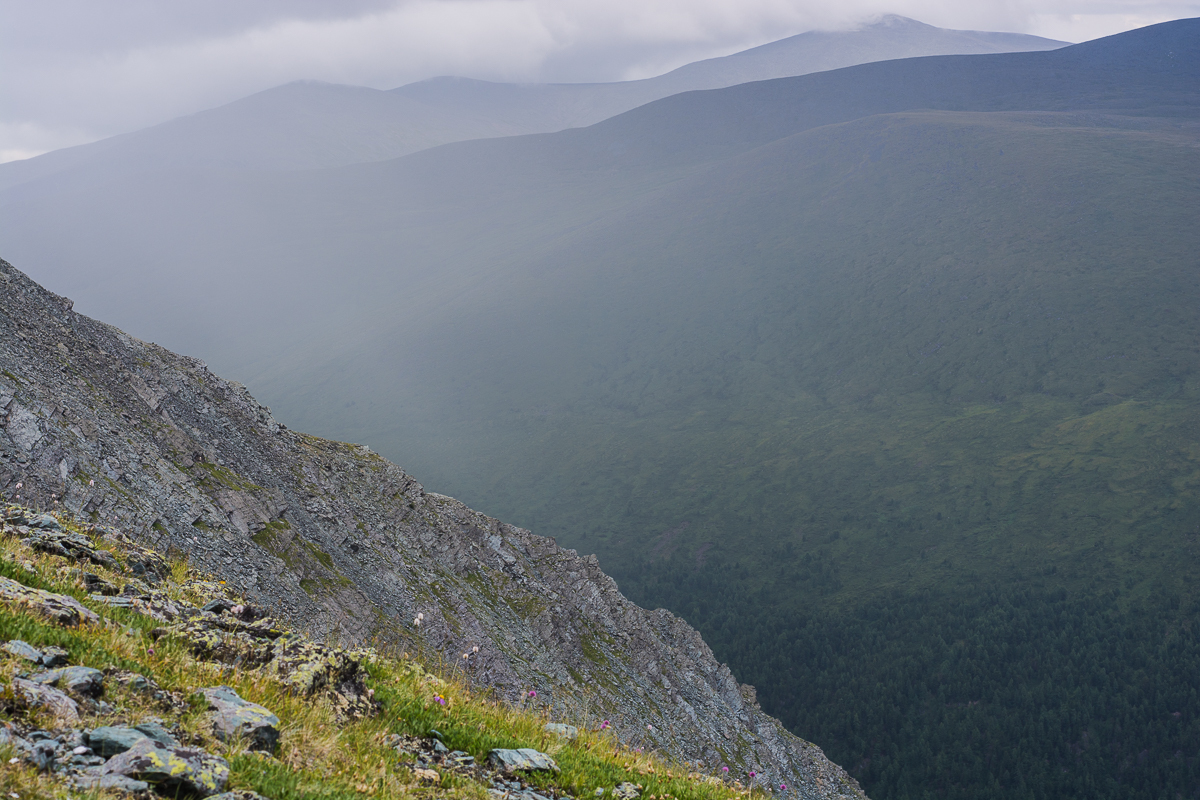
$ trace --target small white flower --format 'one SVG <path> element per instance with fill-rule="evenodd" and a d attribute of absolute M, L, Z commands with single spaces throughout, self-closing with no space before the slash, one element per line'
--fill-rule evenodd
<path fill-rule="evenodd" d="M 90 488 L 95 486 L 95 482 L 94 479 L 90 479 L 88 484 Z"/>

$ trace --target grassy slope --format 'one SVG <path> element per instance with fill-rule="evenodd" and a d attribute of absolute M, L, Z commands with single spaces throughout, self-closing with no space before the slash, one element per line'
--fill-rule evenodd
<path fill-rule="evenodd" d="M 161 623 L 151 618 L 91 601 L 65 560 L 30 551 L 14 539 L 0 535 L 0 574 L 36 588 L 68 594 L 103 616 L 104 624 L 75 629 L 60 628 L 14 607 L 0 605 L 0 639 L 21 639 L 35 646 L 57 645 L 70 652 L 70 664 L 128 670 L 150 677 L 163 689 L 189 698 L 200 686 L 230 685 L 245 699 L 267 706 L 282 719 L 280 746 L 273 759 L 248 750 L 240 743 L 220 743 L 213 738 L 202 702 L 196 701 L 177 717 L 138 694 L 110 684 L 105 697 L 116 709 L 111 715 L 85 720 L 84 725 L 127 724 L 149 714 L 167 718 L 168 725 L 179 724 L 196 745 L 227 758 L 231 764 L 230 789 L 254 790 L 275 800 L 291 798 L 338 798 L 436 796 L 471 798 L 486 797 L 484 786 L 449 770 L 441 775 L 440 788 L 420 783 L 406 762 L 386 745 L 385 736 L 395 733 L 424 738 L 432 727 L 440 731 L 449 747 L 470 752 L 483 764 L 490 749 L 498 747 L 534 747 L 553 754 L 562 771 L 554 777 L 530 777 L 534 785 L 579 796 L 628 780 L 645 786 L 645 793 L 673 800 L 722 800 L 744 795 L 744 790 L 621 746 L 606 732 L 588 730 L 580 719 L 581 737 L 570 743 L 558 740 L 541 730 L 547 719 L 532 699 L 525 708 L 513 708 L 472 690 L 433 652 L 421 658 L 376 656 L 369 666 L 370 685 L 383 711 L 373 718 L 339 721 L 330 702 L 290 695 L 278 680 L 259 670 L 234 669 L 195 659 L 183 642 L 150 636 Z M 0 790 L 26 797 L 66 797 L 80 794 L 27 766 L 8 765 L 0 774 Z M 178 562 L 165 588 L 173 597 L 192 603 L 210 596 L 188 594 L 191 586 L 216 586 Z M 36 726 L 53 724 L 37 710 L 25 710 L 6 693 L 0 696 L 0 724 L 9 719 Z M 6 680 L 29 669 L 29 663 L 0 651 L 0 675 Z M 110 582 L 123 583 L 122 572 L 88 566 Z M 65 516 L 60 517 L 69 529 L 87 532 Z M 422 661 L 445 678 L 425 670 Z"/>

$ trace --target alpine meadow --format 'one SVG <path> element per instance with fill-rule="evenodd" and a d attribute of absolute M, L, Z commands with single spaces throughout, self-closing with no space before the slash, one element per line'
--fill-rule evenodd
<path fill-rule="evenodd" d="M 0 168 L 0 256 L 90 313 L 206 362 L 248 386 L 290 428 L 372 447 L 438 492 L 581 553 L 593 554 L 634 604 L 679 614 L 790 732 L 816 744 L 875 800 L 1200 797 L 1200 305 L 1200 19 L 1174 21 L 1067 47 L 904 58 L 782 77 L 628 100 L 592 87 L 577 127 L 555 130 L 570 103 L 524 92 L 525 111 L 490 112 L 509 96 L 438 112 L 439 130 L 380 143 L 337 131 L 271 154 L 227 132 L 232 155 L 180 160 L 215 117 L 194 118 Z M 504 127 L 540 108 L 536 134 Z"/>

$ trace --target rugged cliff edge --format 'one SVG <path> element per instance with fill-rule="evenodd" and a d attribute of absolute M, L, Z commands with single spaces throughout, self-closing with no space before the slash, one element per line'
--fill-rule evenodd
<path fill-rule="evenodd" d="M 309 634 L 355 644 L 374 641 L 440 654 L 456 664 L 465 652 L 480 648 L 463 668 L 470 679 L 512 698 L 529 691 L 580 720 L 608 719 L 625 741 L 661 750 L 674 758 L 753 771 L 802 798 L 864 797 L 857 783 L 813 745 L 792 735 L 755 705 L 752 687 L 741 686 L 691 627 L 665 610 L 645 611 L 624 598 L 594 559 L 480 514 L 445 496 L 429 493 L 398 467 L 361 446 L 328 441 L 287 430 L 239 384 L 222 380 L 195 359 L 180 356 L 74 312 L 70 301 L 44 289 L 6 262 L 0 261 L 0 494 L 49 509 L 58 506 L 119 526 L 157 550 L 179 554 Z"/>

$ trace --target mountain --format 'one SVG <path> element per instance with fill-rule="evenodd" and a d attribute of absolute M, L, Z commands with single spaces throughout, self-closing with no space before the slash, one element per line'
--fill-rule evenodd
<path fill-rule="evenodd" d="M 1066 43 L 1020 34 L 944 30 L 894 15 L 850 32 L 809 32 L 726 57 L 693 63 L 658 77 L 636 81 L 590 84 L 508 84 L 449 77 L 426 80 L 389 91 L 308 81 L 290 83 L 217 108 L 180 118 L 152 128 L 0 166 L 0 188 L 62 172 L 113 164 L 127 170 L 207 168 L 224 169 L 306 169 L 385 160 L 453 141 L 553 131 L 591 124 L 671 94 L 838 68 L 866 62 L 927 55 L 1049 50 Z"/>
<path fill-rule="evenodd" d="M 138 545 L 115 526 L 92 522 L 58 507 L 48 512 L 7 501 L 0 508 L 0 633 L 7 638 L 0 652 L 7 682 L 0 720 L 6 762 L 3 777 L 8 796 L 45 797 L 140 795 L 215 797 L 225 800 L 356 800 L 366 794 L 380 799 L 490 794 L 521 800 L 567 800 L 579 796 L 670 796 L 685 800 L 737 800 L 764 781 L 721 764 L 682 764 L 622 743 L 604 722 L 580 719 L 528 692 L 514 705 L 470 684 L 477 653 L 447 666 L 432 649 L 348 648 L 317 642 L 281 623 L 270 607 L 256 606 L 216 576 L 198 569 L 179 552 L 163 555 Z M 812 797 L 811 787 L 799 786 L 795 794 Z"/>
<path fill-rule="evenodd" d="M 691 63 L 643 83 L 671 87 L 662 96 L 687 91 L 731 86 L 754 81 L 796 76 L 872 62 L 938 55 L 959 55 L 1050 50 L 1061 48 L 1068 43 L 1022 34 L 942 29 L 896 15 L 884 15 L 880 20 L 851 32 L 811 31 L 727 56 Z"/>
<path fill-rule="evenodd" d="M 648 612 L 627 601 L 594 559 L 477 513 L 449 497 L 425 492 L 413 478 L 364 446 L 328 441 L 286 430 L 239 385 L 214 376 L 202 363 L 150 345 L 74 312 L 70 301 L 46 291 L 0 260 L 0 488 L 34 507 L 61 508 L 117 528 L 162 554 L 176 554 L 315 638 L 431 649 L 450 660 L 477 647 L 472 679 L 515 701 L 532 689 L 549 707 L 577 719 L 608 719 L 626 743 L 653 747 L 676 759 L 702 759 L 791 784 L 804 797 L 863 797 L 856 784 L 812 745 L 794 737 L 755 705 L 753 687 L 741 686 L 688 625 L 664 610 Z"/>
<path fill-rule="evenodd" d="M 0 197 L 0 230 L 13 251 L 134 330 L 207 357 L 255 384 L 287 422 L 392 453 L 438 488 L 598 557 L 636 600 L 683 613 L 793 731 L 820 742 L 875 796 L 1005 797 L 1040 786 L 1046 796 L 1149 797 L 1192 793 L 1199 780 L 1200 712 L 1191 680 L 1198 657 L 1196 441 L 1196 193 L 1200 23 L 1189 19 L 1050 52 L 910 59 L 667 97 L 582 130 L 447 145 L 387 162 L 287 174 L 189 172 L 68 174 L 8 189 Z"/>

